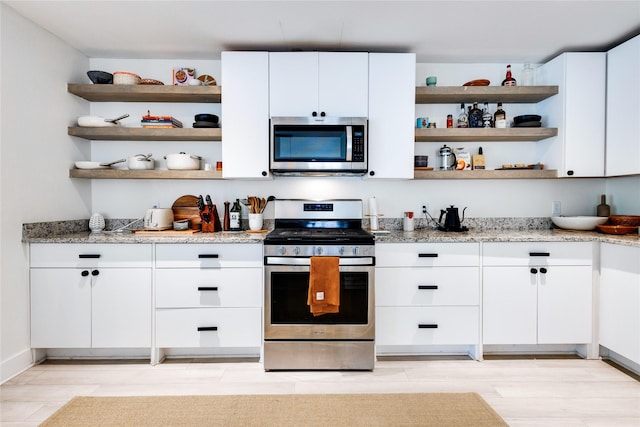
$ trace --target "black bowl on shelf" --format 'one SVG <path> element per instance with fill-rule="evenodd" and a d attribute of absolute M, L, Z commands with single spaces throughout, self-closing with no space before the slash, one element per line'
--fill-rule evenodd
<path fill-rule="evenodd" d="M 201 114 L 195 114 L 194 118 L 196 122 L 203 122 L 218 123 L 219 119 L 218 115 L 212 114 L 208 114 L 205 113 Z"/>
<path fill-rule="evenodd" d="M 113 84 L 113 75 L 107 72 L 95 70 L 87 71 L 88 78 L 95 84 Z"/>
<path fill-rule="evenodd" d="M 522 123 L 539 122 L 540 122 L 542 116 L 538 115 L 521 115 L 519 116 L 515 116 L 513 120 L 514 120 L 514 125 L 518 125 Z"/>

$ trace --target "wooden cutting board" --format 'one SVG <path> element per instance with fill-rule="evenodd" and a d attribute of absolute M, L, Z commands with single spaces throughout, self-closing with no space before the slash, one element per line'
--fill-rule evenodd
<path fill-rule="evenodd" d="M 174 236 L 178 237 L 179 236 L 192 235 L 199 232 L 199 230 L 190 229 L 192 230 L 133 230 L 134 235 L 135 234 L 147 236 Z"/>
<path fill-rule="evenodd" d="M 198 197 L 191 195 L 184 195 L 175 200 L 172 206 L 174 217 L 174 221 L 178 221 L 187 219 L 190 220 L 191 228 L 193 230 L 199 231 L 201 228 L 201 220 L 199 210 L 197 206 Z"/>

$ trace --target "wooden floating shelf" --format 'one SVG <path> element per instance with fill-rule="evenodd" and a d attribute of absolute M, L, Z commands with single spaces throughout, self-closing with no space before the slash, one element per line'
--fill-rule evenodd
<path fill-rule="evenodd" d="M 481 142 L 490 141 L 504 142 L 519 141 L 537 141 L 556 136 L 558 132 L 557 128 L 463 128 L 421 128 L 415 130 L 415 142 L 454 142 L 477 141 Z"/>
<path fill-rule="evenodd" d="M 156 129 L 150 128 L 105 127 L 68 127 L 68 134 L 90 140 L 126 140 L 149 141 L 221 141 L 221 128 L 160 128 Z"/>
<path fill-rule="evenodd" d="M 500 102 L 505 103 L 536 103 L 555 95 L 558 94 L 558 86 L 456 86 L 420 86 L 416 88 L 416 104 L 438 104 L 459 103 L 463 102 L 494 103 Z"/>
<path fill-rule="evenodd" d="M 550 179 L 557 178 L 557 170 L 515 169 L 513 170 L 483 170 L 461 171 L 453 170 L 437 171 L 414 170 L 414 179 Z"/>
<path fill-rule="evenodd" d="M 222 171 L 190 170 L 130 170 L 108 169 L 69 169 L 69 176 L 73 178 L 98 179 L 188 179 L 192 180 L 217 179 L 222 179 Z"/>
<path fill-rule="evenodd" d="M 106 102 L 150 102 L 199 103 L 221 103 L 221 86 L 185 86 L 163 85 L 124 85 L 102 84 L 78 84 L 68 83 L 68 92 L 83 98 L 89 101 Z"/>

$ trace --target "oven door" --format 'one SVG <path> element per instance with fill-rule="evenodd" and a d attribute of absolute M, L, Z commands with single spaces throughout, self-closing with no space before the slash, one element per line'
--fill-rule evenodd
<path fill-rule="evenodd" d="M 340 307 L 338 313 L 330 313 L 315 317 L 311 313 L 307 301 L 309 285 L 309 258 L 267 257 L 265 269 L 265 340 L 373 340 L 375 335 L 374 266 L 374 257 L 340 258 Z"/>

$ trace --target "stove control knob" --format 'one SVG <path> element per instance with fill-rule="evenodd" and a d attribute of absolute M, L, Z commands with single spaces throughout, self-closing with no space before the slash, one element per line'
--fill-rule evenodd
<path fill-rule="evenodd" d="M 277 250 L 279 255 L 284 255 L 286 252 L 286 248 L 283 246 L 279 246 Z"/>
<path fill-rule="evenodd" d="M 295 255 L 299 255 L 300 253 L 300 248 L 298 247 L 294 247 L 292 250 L 293 254 Z"/>
<path fill-rule="evenodd" d="M 354 246 L 353 249 L 353 253 L 354 255 L 358 255 L 360 251 L 360 248 L 356 246 Z"/>
<path fill-rule="evenodd" d="M 338 252 L 340 255 L 344 255 L 345 251 L 345 248 L 344 247 L 340 247 L 338 250 Z"/>
<path fill-rule="evenodd" d="M 316 255 L 322 255 L 323 251 L 323 248 L 321 247 L 316 247 L 314 252 L 315 252 Z"/>

